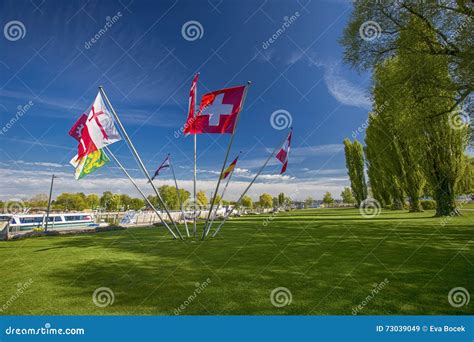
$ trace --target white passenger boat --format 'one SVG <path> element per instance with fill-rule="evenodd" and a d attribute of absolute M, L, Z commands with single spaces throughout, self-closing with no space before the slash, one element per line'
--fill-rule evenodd
<path fill-rule="evenodd" d="M 74 212 L 76 213 L 51 213 L 48 218 L 48 229 L 64 229 L 71 228 L 92 227 L 97 226 L 94 222 L 94 214 L 92 213 Z M 5 218 L 10 217 L 10 227 L 12 232 L 17 231 L 26 231 L 46 227 L 46 213 L 41 214 L 24 214 L 0 215 L 0 216 Z"/>

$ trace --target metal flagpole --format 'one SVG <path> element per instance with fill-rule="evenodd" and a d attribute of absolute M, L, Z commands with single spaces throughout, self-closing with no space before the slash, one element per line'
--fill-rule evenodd
<path fill-rule="evenodd" d="M 114 161 L 129 179 L 147 203 L 155 212 L 165 227 L 166 227 L 173 237 L 175 239 L 177 238 L 176 234 L 173 231 L 164 220 L 158 211 L 138 186 L 123 166 L 107 146 L 103 147 L 110 156 L 111 156 Z"/>
<path fill-rule="evenodd" d="M 99 86 L 99 91 L 106 101 L 117 123 L 121 129 L 126 141 L 127 141 L 129 146 L 137 161 L 144 174 L 147 178 L 155 192 L 162 206 L 170 220 L 173 224 L 181 239 L 183 238 L 177 226 L 168 210 L 164 201 L 153 183 L 149 174 L 128 135 L 117 114 L 109 100 L 102 86 Z"/>
<path fill-rule="evenodd" d="M 222 167 L 213 197 L 210 205 L 210 209 L 205 223 L 203 233 L 201 239 L 203 241 L 208 232 L 208 227 L 207 227 L 213 208 L 216 196 L 217 195 L 223 172 L 225 168 L 230 150 L 235 136 L 235 132 L 240 118 L 240 115 L 243 110 L 243 108 L 247 94 L 249 86 L 251 85 L 251 81 L 248 81 L 244 91 L 239 113 L 237 115 L 236 121 L 232 135 L 230 140 L 228 146 Z"/>
<path fill-rule="evenodd" d="M 270 160 L 285 141 L 287 138 L 288 134 L 287 134 L 281 144 L 276 147 L 269 156 L 258 172 L 249 184 L 240 197 L 233 208 L 230 211 L 224 218 L 224 219 L 213 234 L 212 237 L 215 237 L 222 227 L 226 221 L 228 217 L 232 214 L 234 210 L 240 203 L 245 195 L 266 166 Z"/>
<path fill-rule="evenodd" d="M 170 154 L 168 154 L 169 162 L 170 166 L 173 176 L 177 193 L 178 199 L 180 204 L 180 208 L 182 213 L 186 231 L 187 235 L 187 237 L 190 237 L 189 230 L 187 225 L 185 213 L 183 209 L 183 206 L 179 190 L 177 180 L 175 174 L 173 165 L 171 161 Z"/>
<path fill-rule="evenodd" d="M 217 213 L 219 209 L 224 198 L 224 197 L 226 190 L 227 189 L 231 178 L 235 170 L 235 167 L 229 175 L 225 186 L 221 195 L 221 200 L 217 205 L 216 209 L 213 215 L 207 231 L 206 236 L 208 235 L 212 227 L 214 221 L 217 215 Z M 241 153 L 242 152 L 239 152 L 239 157 Z"/>
<path fill-rule="evenodd" d="M 51 182 L 49 196 L 47 210 L 46 220 L 45 225 L 45 229 L 43 230 L 47 231 L 48 227 L 51 204 L 54 179 L 57 178 L 53 173 L 51 180 Z M 53 220 L 53 229 L 54 227 L 54 218 Z"/>
<path fill-rule="evenodd" d="M 196 237 L 197 231 L 197 219 L 196 215 L 197 197 L 196 189 L 197 175 L 197 134 L 194 134 L 194 188 L 193 192 L 194 200 L 194 219 L 193 236 Z"/>

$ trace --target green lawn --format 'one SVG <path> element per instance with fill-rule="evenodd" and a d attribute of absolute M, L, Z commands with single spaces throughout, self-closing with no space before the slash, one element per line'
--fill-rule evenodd
<path fill-rule="evenodd" d="M 466 307 L 454 308 L 448 303 L 448 292 L 455 287 L 463 287 L 474 293 L 474 255 L 473 251 L 474 211 L 465 211 L 464 216 L 449 219 L 445 225 L 430 212 L 411 214 L 405 212 L 387 211 L 372 219 L 363 218 L 355 209 L 317 209 L 282 213 L 262 224 L 268 216 L 247 216 L 228 222 L 219 237 L 203 241 L 172 241 L 162 228 L 145 228 L 72 236 L 34 238 L 0 243 L 1 276 L 0 310 L 5 303 L 3 314 L 89 314 L 93 315 L 132 314 L 172 314 L 183 304 L 182 314 L 336 314 L 351 315 L 354 307 L 362 303 L 377 284 L 387 279 L 388 283 L 359 310 L 361 314 L 474 314 L 474 297 Z M 114 303 L 104 308 L 95 306 L 92 299 L 94 289 L 106 286 L 114 291 Z M 292 294 L 292 304 L 276 308 L 270 301 L 270 292 L 277 287 L 286 287 Z M 209 277 L 210 283 L 194 299 L 188 300 L 195 292 L 197 283 L 204 283 Z M 32 283 L 20 294 L 17 287 L 30 279 Z"/>

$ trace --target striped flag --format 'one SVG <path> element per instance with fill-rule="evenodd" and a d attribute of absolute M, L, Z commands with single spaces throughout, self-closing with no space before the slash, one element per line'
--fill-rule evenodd
<path fill-rule="evenodd" d="M 238 155 L 234 160 L 224 171 L 221 177 L 221 181 L 222 180 L 226 179 L 229 175 L 234 169 L 236 165 L 237 161 L 239 157 Z"/>

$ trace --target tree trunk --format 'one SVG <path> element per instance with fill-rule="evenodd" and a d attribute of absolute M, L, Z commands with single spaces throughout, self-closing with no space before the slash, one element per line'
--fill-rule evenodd
<path fill-rule="evenodd" d="M 438 186 L 434 193 L 435 200 L 437 205 L 436 212 L 436 216 L 459 216 L 460 214 L 456 207 L 455 196 L 452 185 L 448 181 L 444 180 Z"/>
<path fill-rule="evenodd" d="M 412 196 L 414 197 L 409 197 L 409 204 L 410 206 L 409 211 L 412 212 L 422 212 L 423 210 L 421 206 L 420 201 L 418 196 Z"/>

